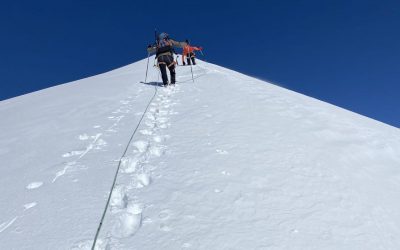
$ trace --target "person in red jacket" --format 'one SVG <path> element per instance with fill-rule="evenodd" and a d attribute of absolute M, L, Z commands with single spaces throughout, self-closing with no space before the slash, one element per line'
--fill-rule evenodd
<path fill-rule="evenodd" d="M 186 45 L 183 47 L 182 60 L 183 65 L 186 65 L 185 60 L 185 55 L 187 58 L 187 64 L 190 65 L 191 65 L 191 61 L 195 66 L 195 52 L 193 51 L 201 51 L 202 49 L 202 47 L 198 47 L 190 46 L 189 41 L 190 40 L 186 39 Z"/>

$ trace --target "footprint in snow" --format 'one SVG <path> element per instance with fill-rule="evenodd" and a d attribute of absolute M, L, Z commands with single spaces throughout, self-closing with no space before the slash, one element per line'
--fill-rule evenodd
<path fill-rule="evenodd" d="M 86 134 L 81 134 L 83 135 L 79 135 L 79 140 L 88 140 L 89 138 L 90 137 Z"/>
<path fill-rule="evenodd" d="M 126 193 L 126 189 L 124 186 L 118 185 L 114 188 L 110 202 L 111 210 L 119 209 L 123 209 L 127 207 L 128 202 L 128 198 Z"/>
<path fill-rule="evenodd" d="M 161 223 L 159 227 L 161 231 L 168 232 L 172 231 L 172 228 L 167 225 L 163 223 Z"/>
<path fill-rule="evenodd" d="M 106 141 L 102 139 L 98 139 L 96 143 L 96 147 L 94 148 L 99 149 L 103 149 L 101 148 L 107 145 L 107 142 Z"/>
<path fill-rule="evenodd" d="M 160 143 L 164 140 L 161 136 L 154 136 L 153 139 L 155 142 Z"/>
<path fill-rule="evenodd" d="M 161 117 L 167 116 L 170 112 L 170 111 L 163 110 L 165 111 L 160 111 L 159 114 L 160 118 Z"/>
<path fill-rule="evenodd" d="M 40 187 L 43 185 L 43 182 L 34 182 L 30 183 L 30 184 L 26 186 L 26 189 L 30 190 L 39 188 Z"/>
<path fill-rule="evenodd" d="M 149 146 L 149 143 L 146 141 L 137 141 L 133 143 L 133 146 L 136 147 L 137 151 L 140 151 L 138 152 L 142 153 L 146 152 Z"/>
<path fill-rule="evenodd" d="M 68 152 L 62 155 L 62 157 L 66 158 L 74 156 L 83 154 L 85 152 L 83 151 L 71 151 L 69 152 Z"/>
<path fill-rule="evenodd" d="M 232 174 L 226 171 L 222 171 L 221 174 L 228 176 L 232 176 L 230 175 Z"/>
<path fill-rule="evenodd" d="M 156 119 L 156 118 L 153 114 L 149 113 L 148 115 L 147 113 L 147 119 L 152 120 L 150 121 L 155 121 Z"/>
<path fill-rule="evenodd" d="M 156 125 L 154 122 L 147 121 L 145 122 L 146 126 L 147 126 L 151 129 L 154 129 Z"/>
<path fill-rule="evenodd" d="M 167 123 L 168 122 L 168 118 L 158 118 L 157 121 L 157 123 L 162 124 Z"/>
<path fill-rule="evenodd" d="M 66 174 L 67 170 L 73 167 L 75 167 L 76 163 L 77 162 L 70 162 L 66 163 L 64 167 L 56 173 L 54 179 L 53 177 L 52 183 L 54 183 L 57 179 L 65 174 Z"/>
<path fill-rule="evenodd" d="M 192 244 L 188 243 L 183 243 L 182 246 L 182 248 L 188 248 L 192 247 Z"/>
<path fill-rule="evenodd" d="M 158 217 L 162 220 L 166 220 L 170 218 L 171 211 L 167 209 L 166 210 L 162 210 L 159 214 Z"/>
<path fill-rule="evenodd" d="M 157 108 L 152 107 L 152 109 L 151 107 L 149 111 L 152 113 L 158 113 L 159 111 L 159 109 Z"/>
<path fill-rule="evenodd" d="M 164 149 L 163 147 L 157 146 L 153 146 L 149 148 L 149 150 L 150 154 L 156 157 L 159 157 L 163 155 L 165 150 Z"/>
<path fill-rule="evenodd" d="M 124 212 L 122 212 L 113 227 L 111 232 L 114 237 L 121 238 L 125 238 L 134 235 L 140 227 L 141 226 L 142 214 L 142 209 L 140 205 L 136 204 L 131 205 L 130 203 Z"/>
<path fill-rule="evenodd" d="M 146 129 L 138 131 L 143 135 L 151 135 L 154 133 L 150 130 L 147 130 Z"/>
<path fill-rule="evenodd" d="M 166 129 L 167 128 L 172 124 L 168 123 L 161 123 L 163 124 L 159 124 L 158 127 L 162 129 Z"/>
<path fill-rule="evenodd" d="M 112 114 L 117 114 L 122 113 L 122 110 L 121 109 L 117 109 L 117 110 L 112 112 Z"/>
<path fill-rule="evenodd" d="M 138 167 L 140 163 L 140 159 L 138 158 L 124 157 L 121 161 L 121 169 L 123 173 L 131 173 L 135 172 L 137 167 Z"/>
<path fill-rule="evenodd" d="M 116 129 L 110 128 L 106 130 L 107 132 L 114 133 L 118 132 Z"/>
<path fill-rule="evenodd" d="M 144 225 L 153 223 L 153 220 L 151 218 L 147 217 L 146 217 L 142 219 L 142 224 Z"/>
<path fill-rule="evenodd" d="M 124 119 L 124 115 L 120 115 L 122 116 L 109 116 L 108 119 L 113 120 L 119 122 L 123 117 Z"/>
<path fill-rule="evenodd" d="M 218 154 L 225 155 L 229 154 L 227 151 L 219 149 L 216 150 L 216 151 Z"/>
<path fill-rule="evenodd" d="M 38 204 L 35 202 L 30 202 L 32 203 L 28 203 L 23 206 L 25 210 L 27 210 L 36 206 Z"/>
<path fill-rule="evenodd" d="M 142 188 L 149 185 L 151 181 L 151 178 L 149 174 L 145 173 L 141 173 L 136 176 L 138 182 L 137 186 L 138 188 Z"/>

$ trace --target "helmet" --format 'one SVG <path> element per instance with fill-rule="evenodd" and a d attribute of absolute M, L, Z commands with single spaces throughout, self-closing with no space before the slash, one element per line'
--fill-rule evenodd
<path fill-rule="evenodd" d="M 167 33 L 163 32 L 160 34 L 159 35 L 159 39 L 161 40 L 170 38 L 169 37 L 169 35 Z"/>

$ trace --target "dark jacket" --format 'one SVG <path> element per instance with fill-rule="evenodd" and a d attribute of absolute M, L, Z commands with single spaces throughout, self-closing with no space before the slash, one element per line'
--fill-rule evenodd
<path fill-rule="evenodd" d="M 173 54 L 173 48 L 175 47 L 179 48 L 183 48 L 188 44 L 185 42 L 178 42 L 174 40 L 170 39 L 167 41 L 171 44 L 169 46 L 165 46 L 161 48 L 158 48 L 157 45 L 154 45 L 147 48 L 147 51 L 151 54 L 156 53 L 156 58 L 163 55 L 168 55 L 172 56 Z"/>

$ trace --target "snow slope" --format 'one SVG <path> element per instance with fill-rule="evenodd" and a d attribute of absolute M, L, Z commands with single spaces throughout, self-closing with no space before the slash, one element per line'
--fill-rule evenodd
<path fill-rule="evenodd" d="M 0 249 L 90 249 L 108 197 L 119 162 L 120 170 L 95 249 L 375 249 L 400 249 L 400 133 L 398 129 L 328 104 L 221 67 L 200 61 L 193 69 L 196 80 L 192 83 L 190 67 L 177 67 L 178 83 L 176 87 L 163 88 L 156 85 L 160 78 L 156 68 L 150 67 L 147 85 L 143 83 L 147 61 L 143 60 L 114 71 L 0 102 L 0 147 Z M 137 125 L 137 129 L 123 159 L 121 158 Z"/>

